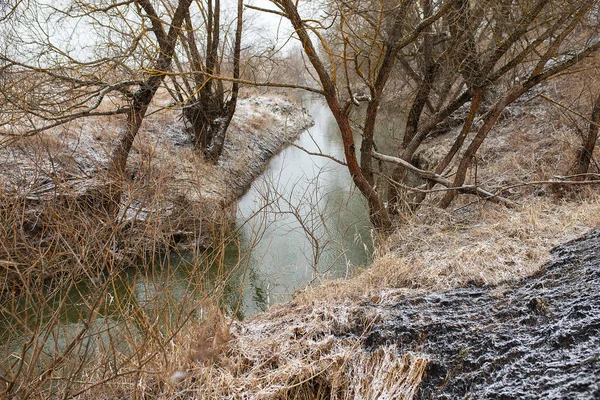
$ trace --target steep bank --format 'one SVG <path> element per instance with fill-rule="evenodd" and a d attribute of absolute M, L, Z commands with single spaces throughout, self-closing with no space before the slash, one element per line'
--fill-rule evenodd
<path fill-rule="evenodd" d="M 145 120 L 132 149 L 129 163 L 132 184 L 147 184 L 151 177 L 169 178 L 173 190 L 189 194 L 193 185 L 196 197 L 228 205 L 239 196 L 262 170 L 272 155 L 314 123 L 306 110 L 287 100 L 275 97 L 254 97 L 239 100 L 237 111 L 227 135 L 222 156 L 216 167 L 206 163 L 195 153 L 190 135 L 185 132 L 185 127 L 176 111 L 164 111 L 151 115 Z M 3 194 L 43 199 L 70 189 L 80 191 L 106 167 L 122 120 L 115 117 L 109 120 L 88 120 L 32 137 L 6 141 L 0 152 L 0 180 Z"/>
<path fill-rule="evenodd" d="M 107 186 L 104 172 L 123 120 L 117 117 L 76 122 L 36 136 L 5 141 L 0 152 L 0 216 L 4 241 L 0 253 L 1 264 L 7 266 L 0 275 L 0 291 L 12 290 L 13 282 L 23 282 L 28 276 L 51 277 L 66 271 L 74 276 L 95 275 L 93 271 L 120 268 L 127 264 L 126 255 L 139 259 L 149 253 L 176 245 L 198 248 L 205 248 L 224 239 L 232 215 L 228 209 L 262 170 L 272 156 L 313 122 L 305 109 L 283 98 L 256 97 L 241 99 L 225 143 L 222 158 L 216 166 L 205 163 L 193 148 L 192 142 L 176 110 L 153 110 L 144 122 L 132 149 L 129 162 L 130 180 L 126 182 L 117 220 L 107 222 L 105 213 L 98 207 Z"/>

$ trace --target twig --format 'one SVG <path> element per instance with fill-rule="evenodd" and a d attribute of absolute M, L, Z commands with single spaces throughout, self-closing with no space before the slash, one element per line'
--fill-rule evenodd
<path fill-rule="evenodd" d="M 562 108 L 569 112 L 574 114 L 583 119 L 588 123 L 600 127 L 600 124 L 591 120 L 579 112 L 569 107 L 562 104 L 557 101 L 550 98 L 542 94 L 538 94 L 538 95 L 534 97 L 540 97 L 553 104 L 557 106 L 558 107 Z"/>
<path fill-rule="evenodd" d="M 311 152 L 303 147 L 294 143 L 289 143 L 293 146 L 297 148 L 310 155 L 322 157 L 327 158 L 341 165 L 346 166 L 348 165 L 344 162 L 330 155 L 322 153 Z"/>
<path fill-rule="evenodd" d="M 519 187 L 527 186 L 540 185 L 589 185 L 600 184 L 600 178 L 595 180 L 584 180 L 580 181 L 564 180 L 551 180 L 541 181 L 523 182 L 503 187 L 497 190 L 495 193 L 500 193 L 507 190 Z"/>

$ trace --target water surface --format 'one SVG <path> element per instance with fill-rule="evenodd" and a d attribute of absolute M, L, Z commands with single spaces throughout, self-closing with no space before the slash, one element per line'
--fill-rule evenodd
<path fill-rule="evenodd" d="M 242 311 L 246 316 L 255 313 L 276 302 L 287 300 L 294 291 L 328 278 L 345 277 L 358 266 L 366 266 L 369 262 L 372 250 L 371 234 L 365 200 L 355 188 L 346 167 L 329 158 L 311 155 L 297 147 L 290 146 L 274 157 L 266 170 L 239 201 L 237 217 L 242 253 L 252 249 L 247 265 L 251 278 L 244 290 Z M 344 160 L 343 149 L 336 123 L 326 104 L 318 98 L 307 97 L 303 104 L 315 120 L 315 125 L 301 134 L 295 144 L 313 153 L 322 153 L 340 160 Z M 255 244 L 256 237 L 261 239 Z"/>

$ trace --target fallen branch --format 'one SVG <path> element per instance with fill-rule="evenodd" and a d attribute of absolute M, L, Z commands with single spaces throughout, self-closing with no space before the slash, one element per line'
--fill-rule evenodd
<path fill-rule="evenodd" d="M 426 185 L 422 185 L 415 187 L 410 186 L 396 181 L 382 174 L 381 174 L 387 181 L 397 186 L 409 191 L 426 194 L 440 192 L 446 192 L 450 190 L 455 190 L 473 188 L 477 187 L 473 185 L 464 185 L 460 187 L 447 187 L 435 189 L 426 189 Z"/>
<path fill-rule="evenodd" d="M 496 192 L 497 194 L 514 188 L 526 186 L 543 185 L 589 185 L 600 184 L 600 178 L 595 180 L 583 180 L 579 181 L 569 180 L 554 180 L 538 181 L 524 182 L 518 183 L 500 188 Z"/>
<path fill-rule="evenodd" d="M 475 186 L 470 185 L 468 186 L 453 187 L 452 182 L 433 172 L 420 169 L 400 158 L 386 155 L 374 151 L 371 153 L 374 158 L 387 162 L 398 164 L 416 173 L 423 178 L 442 185 L 452 190 L 456 190 L 463 193 L 476 195 L 486 200 L 512 208 L 516 207 L 518 204 L 509 199 L 490 192 Z"/>

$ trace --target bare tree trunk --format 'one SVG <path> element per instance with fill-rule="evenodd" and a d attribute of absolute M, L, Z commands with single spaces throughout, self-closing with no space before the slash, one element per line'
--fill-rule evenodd
<path fill-rule="evenodd" d="M 374 134 L 377 117 L 383 91 L 390 77 L 398 53 L 400 49 L 393 41 L 400 36 L 406 10 L 411 2 L 403 2 L 393 17 L 394 22 L 390 30 L 389 35 L 392 40 L 386 44 L 387 48 L 385 52 L 373 86 L 369 89 L 371 97 L 368 103 L 364 125 L 360 153 L 360 167 L 365 178 L 372 187 L 374 184 L 372 161 L 372 152 L 374 144 Z"/>
<path fill-rule="evenodd" d="M 223 115 L 218 122 L 218 126 L 213 136 L 213 141 L 211 145 L 207 150 L 207 160 L 215 165 L 222 154 L 226 134 L 231 121 L 235 113 L 239 90 L 239 82 L 237 81 L 240 77 L 240 67 L 241 47 L 243 23 L 243 0 L 238 0 L 237 17 L 237 23 L 234 47 L 233 72 L 233 81 L 231 96 L 224 108 Z"/>
<path fill-rule="evenodd" d="M 114 149 L 109 162 L 108 173 L 111 178 L 120 181 L 125 175 L 127 161 L 132 146 L 148 108 L 165 75 L 159 73 L 152 76 L 145 81 L 134 95 L 126 123 L 120 136 L 118 145 Z M 161 21 L 149 0 L 139 0 L 139 4 L 144 10 L 151 21 L 154 34 L 159 44 L 160 52 L 154 66 L 155 71 L 166 72 L 170 68 L 180 28 L 191 4 L 192 0 L 180 0 L 173 17 L 168 34 L 164 31 Z"/>
<path fill-rule="evenodd" d="M 419 124 L 423 111 L 431 93 L 439 66 L 433 59 L 433 32 L 432 27 L 428 27 L 424 32 L 423 45 L 423 54 L 424 64 L 422 70 L 422 76 L 413 103 L 409 112 L 404 131 L 400 154 L 405 150 L 417 132 Z M 392 181 L 388 185 L 388 207 L 392 213 L 398 214 L 400 211 L 401 198 L 406 196 L 406 191 L 396 185 Z M 406 183 L 408 172 L 406 168 L 400 165 L 396 165 L 392 172 L 392 180 L 396 182 Z M 432 4 L 431 0 L 421 0 L 424 18 L 429 18 L 432 14 Z"/>
<path fill-rule="evenodd" d="M 474 95 L 469 112 L 461 130 L 447 154 L 445 156 L 435 168 L 434 173 L 438 175 L 442 175 L 444 171 L 450 164 L 453 159 L 463 145 L 465 140 L 471 129 L 474 120 L 477 113 L 483 96 L 482 94 L 482 90 L 478 90 Z M 425 199 L 427 192 L 422 192 L 417 194 L 413 208 L 414 211 Z M 435 185 L 435 181 L 429 181 L 426 186 L 426 190 L 431 190 Z"/>
<path fill-rule="evenodd" d="M 293 1 L 289 0 L 281 0 L 281 4 L 294 28 L 299 38 L 307 56 L 316 71 L 324 90 L 324 96 L 340 130 L 347 167 L 350 174 L 355 184 L 367 200 L 369 207 L 370 219 L 376 229 L 382 232 L 390 231 L 392 225 L 392 221 L 386 209 L 382 199 L 363 174 L 357 159 L 353 134 L 348 115 L 344 113 L 337 98 L 336 89 L 324 65 L 321 61 Z"/>
<path fill-rule="evenodd" d="M 454 180 L 453 187 L 461 187 L 466 179 L 466 174 L 473 158 L 494 125 L 507 105 L 520 96 L 519 92 L 524 93 L 524 91 L 514 90 L 494 105 L 490 111 L 490 115 L 486 119 L 483 125 L 478 131 L 476 135 L 463 155 L 459 164 Z M 440 207 L 447 208 L 455 197 L 456 190 L 449 190 L 440 202 Z"/>
<path fill-rule="evenodd" d="M 574 180 L 585 180 L 589 169 L 598 136 L 600 120 L 600 94 L 594 104 L 589 124 L 587 135 L 579 152 L 578 157 L 578 163 L 575 174 L 580 176 L 576 176 Z"/>

